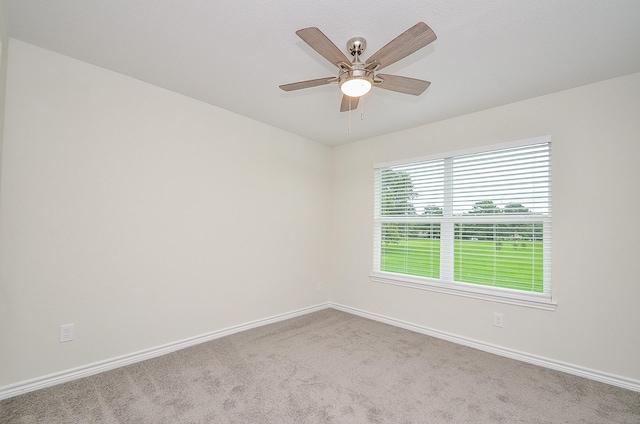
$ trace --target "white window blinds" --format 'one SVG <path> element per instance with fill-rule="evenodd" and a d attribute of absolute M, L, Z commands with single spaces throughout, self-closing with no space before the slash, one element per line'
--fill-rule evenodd
<path fill-rule="evenodd" d="M 457 155 L 451 155 L 406 163 L 378 166 L 375 170 L 375 184 L 374 273 L 411 276 L 413 281 L 431 281 L 471 288 L 500 290 L 500 295 L 527 293 L 550 298 L 551 200 L 551 145 L 549 137 L 532 143 L 519 142 L 498 149 Z"/>

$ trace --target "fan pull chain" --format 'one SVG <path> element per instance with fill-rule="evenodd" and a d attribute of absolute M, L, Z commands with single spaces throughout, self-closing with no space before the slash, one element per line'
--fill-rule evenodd
<path fill-rule="evenodd" d="M 361 99 L 361 120 L 364 120 L 364 115 L 365 117 L 364 110 L 364 105 L 365 101 L 364 100 L 364 96 L 362 96 Z"/>
<path fill-rule="evenodd" d="M 351 97 L 349 97 L 349 102 L 348 119 L 348 134 L 351 134 L 351 109 L 352 111 L 351 104 Z"/>

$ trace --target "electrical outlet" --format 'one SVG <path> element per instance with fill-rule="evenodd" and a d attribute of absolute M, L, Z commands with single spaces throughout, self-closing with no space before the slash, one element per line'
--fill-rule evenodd
<path fill-rule="evenodd" d="M 317 290 L 318 292 L 323 291 L 324 287 L 324 286 L 323 282 L 318 282 L 317 285 Z"/>
<path fill-rule="evenodd" d="M 61 325 L 60 328 L 59 341 L 60 343 L 72 341 L 74 339 L 73 330 L 73 324 L 67 324 L 65 325 Z"/>
<path fill-rule="evenodd" d="M 503 314 L 501 313 L 494 312 L 493 319 L 493 325 L 496 327 L 503 327 L 503 323 L 504 319 Z"/>

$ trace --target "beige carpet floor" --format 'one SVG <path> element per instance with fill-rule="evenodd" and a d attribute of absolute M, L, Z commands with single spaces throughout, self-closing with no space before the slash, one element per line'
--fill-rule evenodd
<path fill-rule="evenodd" d="M 82 379 L 0 401 L 0 423 L 262 423 L 572 423 L 640 423 L 640 393 L 504 358 L 331 309 L 239 333 L 163 356 Z"/>

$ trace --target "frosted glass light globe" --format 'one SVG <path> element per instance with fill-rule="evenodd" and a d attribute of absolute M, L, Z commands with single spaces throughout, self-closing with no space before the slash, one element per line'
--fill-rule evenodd
<path fill-rule="evenodd" d="M 367 79 L 361 78 L 355 78 L 351 79 L 346 79 L 340 84 L 340 88 L 343 94 L 350 97 L 360 97 L 368 93 L 372 86 L 371 82 Z"/>

